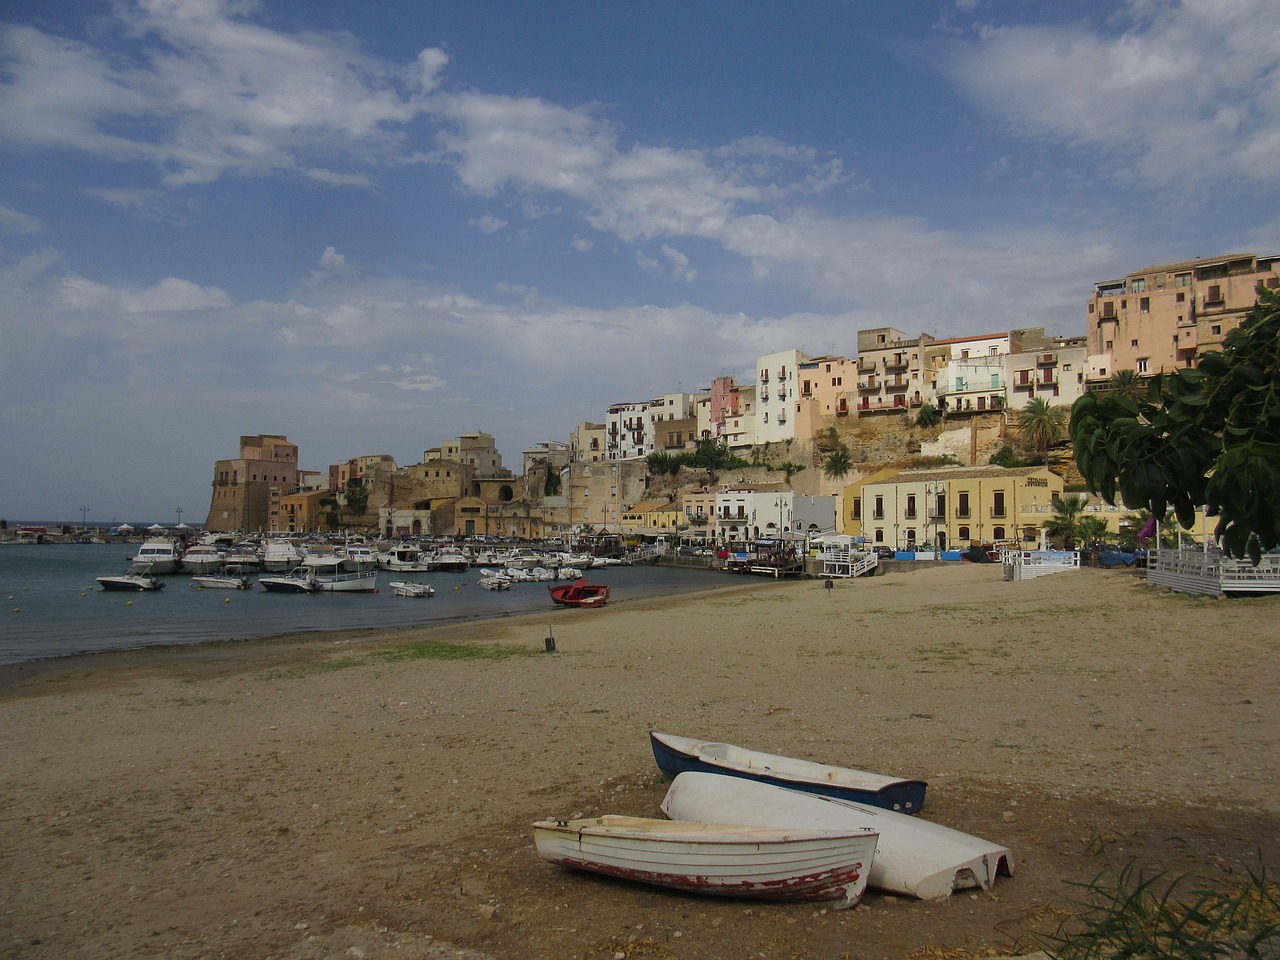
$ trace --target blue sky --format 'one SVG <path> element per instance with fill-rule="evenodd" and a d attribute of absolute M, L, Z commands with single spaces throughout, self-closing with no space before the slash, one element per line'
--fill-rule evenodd
<path fill-rule="evenodd" d="M 460 432 L 487 430 L 517 471 L 521 449 L 602 417 L 608 404 L 704 387 L 721 373 L 751 379 L 756 356 L 786 348 L 854 355 L 856 330 L 879 325 L 949 336 L 1031 326 L 1080 335 L 1091 284 L 1149 264 L 1240 250 L 1274 255 L 1280 248 L 1280 26 L 1273 0 L 826 2 L 368 2 L 325 0 L 8 0 L 0 23 L 0 517 L 143 521 L 204 520 L 215 459 L 235 456 L 240 434 L 287 433 L 309 469 L 363 454 L 390 453 L 403 464 Z"/>

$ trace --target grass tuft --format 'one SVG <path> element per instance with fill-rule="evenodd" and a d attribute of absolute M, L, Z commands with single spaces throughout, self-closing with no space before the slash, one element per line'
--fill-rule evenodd
<path fill-rule="evenodd" d="M 1086 892 L 1075 904 L 1081 911 L 1061 924 L 1055 933 L 1044 937 L 1044 950 L 1057 960 L 1111 960 L 1116 957 L 1149 960 L 1262 960 L 1280 957 L 1280 887 L 1266 880 L 1265 870 L 1245 869 L 1246 876 L 1211 887 L 1185 876 L 1170 879 L 1164 872 L 1149 876 L 1131 863 L 1118 873 L 1108 868 L 1088 883 L 1072 883 Z"/>

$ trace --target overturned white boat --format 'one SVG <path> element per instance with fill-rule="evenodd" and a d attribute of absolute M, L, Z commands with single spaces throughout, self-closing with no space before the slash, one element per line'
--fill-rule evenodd
<path fill-rule="evenodd" d="M 946 898 L 955 891 L 973 888 L 991 889 L 998 875 L 1013 876 L 1014 858 L 1009 848 L 919 818 L 860 803 L 803 792 L 766 783 L 713 773 L 683 772 L 676 777 L 661 805 L 664 813 L 675 820 L 708 821 L 779 828 L 837 830 L 867 827 L 880 833 L 868 883 L 874 889 L 930 900 Z"/>
<path fill-rule="evenodd" d="M 873 830 L 846 827 L 836 830 L 776 829 L 721 823 L 697 823 L 608 815 L 590 819 L 539 821 L 533 825 L 536 848 L 544 859 L 565 866 L 702 894 L 785 900 L 835 900 L 837 908 L 855 905 L 864 893 L 877 839 Z"/>

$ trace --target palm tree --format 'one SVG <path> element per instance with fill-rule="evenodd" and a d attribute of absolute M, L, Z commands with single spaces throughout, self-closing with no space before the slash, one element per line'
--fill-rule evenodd
<path fill-rule="evenodd" d="M 1084 509 L 1088 500 L 1083 496 L 1053 497 L 1051 505 L 1055 515 L 1044 526 L 1051 537 L 1061 538 L 1065 549 L 1072 549 L 1081 540 L 1084 521 Z"/>
<path fill-rule="evenodd" d="M 825 476 L 831 479 L 841 478 L 847 475 L 852 468 L 852 460 L 846 448 L 842 445 L 828 455 L 823 462 L 823 472 Z"/>
<path fill-rule="evenodd" d="M 1050 405 L 1044 398 L 1036 397 L 1030 400 L 1017 418 L 1016 427 L 1021 437 L 1026 444 L 1039 453 L 1041 463 L 1046 463 L 1048 448 L 1067 434 L 1069 414 L 1066 407 Z"/>
<path fill-rule="evenodd" d="M 1114 394 L 1135 402 L 1141 401 L 1146 390 L 1146 382 L 1132 369 L 1117 370 L 1109 380 L 1107 384 L 1110 391 Z"/>

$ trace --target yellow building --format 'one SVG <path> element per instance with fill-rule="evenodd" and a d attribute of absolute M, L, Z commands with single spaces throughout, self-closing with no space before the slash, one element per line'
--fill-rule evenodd
<path fill-rule="evenodd" d="M 866 478 L 846 492 L 849 519 L 856 517 L 852 527 L 847 519 L 845 532 L 864 537 L 868 542 L 906 550 L 927 544 L 943 549 L 961 549 L 973 543 L 1017 542 L 1027 544 L 1039 543 L 1042 528 L 1053 515 L 1052 500 L 1063 495 L 1063 479 L 1042 466 L 1010 469 L 996 466 L 884 471 Z"/>
<path fill-rule="evenodd" d="M 624 535 L 640 536 L 664 533 L 673 533 L 682 521 L 682 516 L 675 502 L 663 500 L 651 500 L 637 503 L 622 514 L 620 532 Z"/>

